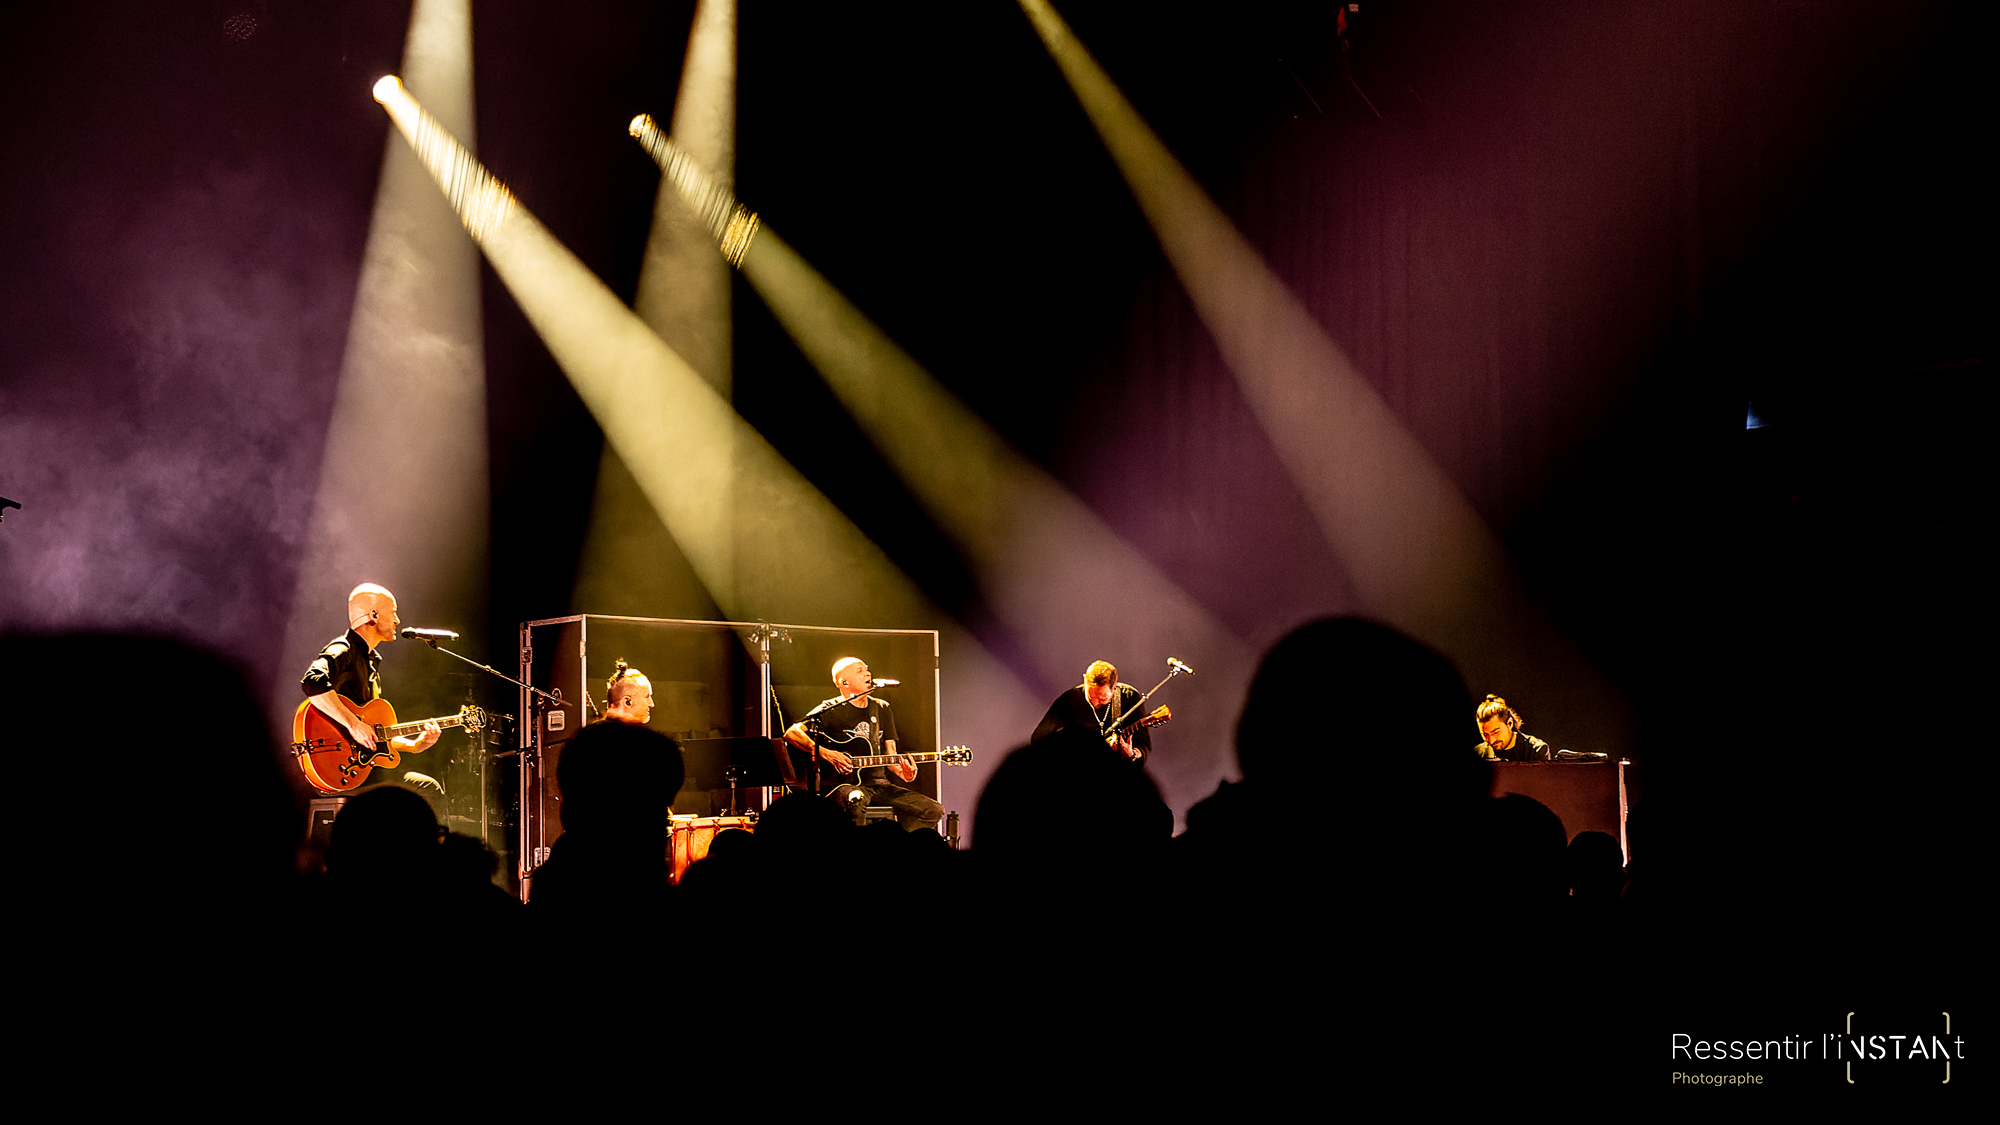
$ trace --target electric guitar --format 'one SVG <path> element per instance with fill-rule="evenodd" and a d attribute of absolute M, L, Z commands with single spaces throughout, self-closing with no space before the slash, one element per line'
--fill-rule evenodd
<path fill-rule="evenodd" d="M 1132 732 L 1142 728 L 1149 728 L 1170 721 L 1172 717 L 1169 706 L 1163 705 L 1154 711 L 1138 719 L 1128 723 L 1120 729 L 1105 734 L 1105 742 L 1113 748 L 1118 748 L 1122 739 L 1129 736 Z"/>
<path fill-rule="evenodd" d="M 418 734 L 428 722 L 443 728 L 458 726 L 475 733 L 486 726 L 486 712 L 468 704 L 457 715 L 398 725 L 393 708 L 386 699 L 377 699 L 364 704 L 346 703 L 371 729 L 377 744 L 373 751 L 355 745 L 346 729 L 306 700 L 295 714 L 291 749 L 308 781 L 317 789 L 330 793 L 348 792 L 360 785 L 377 766 L 393 769 L 400 764 L 400 751 L 389 743 L 394 738 Z"/>

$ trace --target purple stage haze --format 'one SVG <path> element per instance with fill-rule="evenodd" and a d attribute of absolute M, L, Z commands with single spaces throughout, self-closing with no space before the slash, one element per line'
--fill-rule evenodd
<path fill-rule="evenodd" d="M 259 670 L 277 657 L 348 317 L 380 140 L 331 130 L 304 144 L 298 126 L 319 114 L 327 75 L 292 73 L 280 59 L 230 51 L 171 13 L 131 10 L 112 16 L 64 11 L 8 35 L 8 102 L 32 110 L 8 114 L 6 231 L 5 370 L 0 379 L 0 488 L 25 505 L 0 535 L 0 627 L 18 629 L 122 629 L 178 635 Z"/>

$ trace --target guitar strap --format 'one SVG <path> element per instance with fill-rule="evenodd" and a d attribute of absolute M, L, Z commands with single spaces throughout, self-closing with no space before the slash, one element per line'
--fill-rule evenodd
<path fill-rule="evenodd" d="M 1107 720 L 1107 724 L 1102 731 L 1107 736 L 1115 732 L 1122 732 L 1139 718 L 1147 700 L 1145 696 L 1139 696 L 1127 709 Z M 1114 706 L 1124 705 L 1126 685 L 1121 684 Z M 1137 688 L 1131 690 L 1136 693 Z"/>

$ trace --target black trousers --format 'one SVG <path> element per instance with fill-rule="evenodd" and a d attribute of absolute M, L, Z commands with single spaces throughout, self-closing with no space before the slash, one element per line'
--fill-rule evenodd
<path fill-rule="evenodd" d="M 925 795 L 886 781 L 841 784 L 827 794 L 848 809 L 858 825 L 865 820 L 865 809 L 870 805 L 895 808 L 897 822 L 904 830 L 935 829 L 944 816 L 944 806 Z"/>

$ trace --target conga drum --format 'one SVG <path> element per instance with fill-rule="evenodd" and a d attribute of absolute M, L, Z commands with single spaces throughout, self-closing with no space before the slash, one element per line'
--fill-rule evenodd
<path fill-rule="evenodd" d="M 671 829 L 671 881 L 678 885 L 689 867 L 707 856 L 710 847 L 717 833 L 732 829 L 755 832 L 755 818 L 742 816 L 716 817 L 677 816 L 670 817 Z"/>

